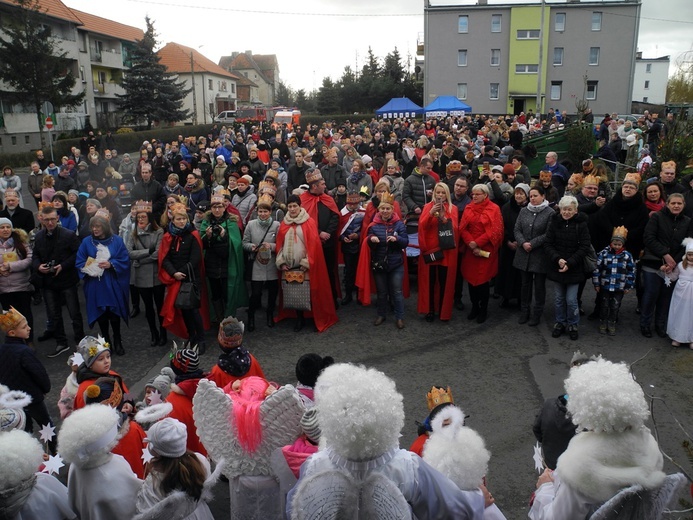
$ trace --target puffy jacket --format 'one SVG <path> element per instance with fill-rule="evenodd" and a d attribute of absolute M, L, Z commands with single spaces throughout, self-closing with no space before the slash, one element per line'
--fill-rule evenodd
<path fill-rule="evenodd" d="M 373 224 L 369 226 L 367 242 L 371 249 L 371 260 L 379 260 L 386 257 L 389 271 L 393 270 L 403 264 L 402 250 L 407 247 L 409 241 L 406 227 L 402 221 L 397 215 L 394 214 L 389 222 L 384 222 L 377 215 Z M 397 235 L 397 242 L 386 242 L 387 237 Z M 379 243 L 373 243 L 370 239 L 371 236 L 377 236 L 380 241 Z"/>
<path fill-rule="evenodd" d="M 547 276 L 550 280 L 565 284 L 574 284 L 585 280 L 587 276 L 584 269 L 584 259 L 590 251 L 591 242 L 587 222 L 587 216 L 578 213 L 568 220 L 563 219 L 559 212 L 552 217 L 546 234 L 545 247 L 547 258 Z M 568 270 L 563 273 L 559 273 L 558 259 L 565 259 L 568 265 Z"/>
<path fill-rule="evenodd" d="M 427 174 L 425 175 L 420 174 L 417 167 L 411 175 L 404 180 L 403 194 L 402 198 L 410 215 L 417 207 L 422 209 L 429 199 L 427 192 L 432 191 L 435 185 L 433 177 Z"/>
<path fill-rule="evenodd" d="M 158 251 L 163 235 L 163 230 L 160 228 L 153 232 L 149 226 L 145 230 L 135 229 L 130 234 L 126 246 L 128 250 L 131 262 L 131 284 L 137 287 L 149 288 L 162 284 L 158 277 Z"/>

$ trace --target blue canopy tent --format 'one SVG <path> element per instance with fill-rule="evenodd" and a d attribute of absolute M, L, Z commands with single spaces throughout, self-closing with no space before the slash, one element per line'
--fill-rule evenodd
<path fill-rule="evenodd" d="M 453 96 L 438 96 L 437 98 L 424 108 L 424 110 L 426 117 L 432 117 L 459 116 L 469 115 L 472 111 L 471 107 Z"/>
<path fill-rule="evenodd" d="M 405 118 L 419 116 L 423 115 L 423 108 L 416 104 L 406 97 L 400 98 L 393 98 L 385 105 L 376 111 L 376 116 L 382 117 L 386 119 L 399 118 Z"/>

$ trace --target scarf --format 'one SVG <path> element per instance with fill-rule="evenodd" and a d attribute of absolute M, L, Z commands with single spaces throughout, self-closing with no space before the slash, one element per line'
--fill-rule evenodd
<path fill-rule="evenodd" d="M 545 208 L 549 206 L 549 202 L 545 199 L 543 202 L 538 205 L 534 205 L 530 203 L 526 205 L 527 209 L 532 212 L 534 213 L 538 213 L 542 211 Z"/>
<path fill-rule="evenodd" d="M 251 360 L 249 352 L 241 345 L 229 351 L 225 351 L 219 356 L 217 364 L 224 372 L 233 376 L 238 377 L 246 375 L 250 368 Z"/>
<path fill-rule="evenodd" d="M 172 236 L 180 237 L 192 230 L 192 226 L 188 221 L 183 228 L 179 228 L 171 222 L 168 225 L 168 231 Z"/>
<path fill-rule="evenodd" d="M 262 228 L 266 228 L 270 226 L 272 224 L 273 220 L 271 216 L 266 219 L 262 219 L 258 217 L 256 220 L 257 220 L 259 224 Z"/>
<path fill-rule="evenodd" d="M 366 175 L 366 172 L 363 172 L 359 171 L 357 172 L 353 172 L 349 178 L 349 182 L 355 185 L 357 185 L 362 178 Z"/>
<path fill-rule="evenodd" d="M 10 236 L 7 240 L 3 241 L 4 240 L 0 239 L 0 245 L 1 245 L 6 249 L 13 249 L 14 247 L 14 241 L 13 237 Z"/>
<path fill-rule="evenodd" d="M 192 184 L 186 184 L 184 188 L 186 192 L 192 192 L 195 188 L 197 186 L 197 182 L 196 182 Z"/>
<path fill-rule="evenodd" d="M 662 209 L 665 205 L 665 202 L 661 200 L 657 202 L 652 202 L 648 200 L 645 200 L 645 204 L 647 208 L 650 212 L 657 212 Z"/>
<path fill-rule="evenodd" d="M 303 207 L 296 218 L 292 218 L 287 211 L 287 213 L 284 217 L 284 223 L 288 225 L 296 225 L 305 223 L 310 217 Z"/>
<path fill-rule="evenodd" d="M 30 495 L 36 482 L 36 475 L 34 474 L 28 478 L 23 480 L 18 484 L 11 488 L 5 489 L 0 492 L 0 501 L 3 505 L 0 508 L 0 518 L 14 518 L 24 506 Z"/>

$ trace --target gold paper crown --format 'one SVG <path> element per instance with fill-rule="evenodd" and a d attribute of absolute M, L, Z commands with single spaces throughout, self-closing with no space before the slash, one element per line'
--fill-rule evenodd
<path fill-rule="evenodd" d="M 384 193 L 380 198 L 380 203 L 385 203 L 394 206 L 395 197 L 392 194 L 388 193 Z"/>
<path fill-rule="evenodd" d="M 540 180 L 543 181 L 550 181 L 552 176 L 551 172 L 549 171 L 547 171 L 543 170 L 545 171 L 540 171 L 539 176 Z"/>
<path fill-rule="evenodd" d="M 352 191 L 347 194 L 346 201 L 347 204 L 356 204 L 361 202 L 361 199 L 359 193 Z"/>
<path fill-rule="evenodd" d="M 186 216 L 188 215 L 187 211 L 187 207 L 184 204 L 180 203 L 175 203 L 170 206 L 169 211 L 170 211 L 172 215 L 181 214 L 185 214 Z"/>
<path fill-rule="evenodd" d="M 53 205 L 52 202 L 44 202 L 42 201 L 38 203 L 38 208 L 40 212 L 44 207 L 51 207 L 52 209 Z"/>
<path fill-rule="evenodd" d="M 6 333 L 18 327 L 22 322 L 26 320 L 24 316 L 13 307 L 10 307 L 10 310 L 0 314 L 0 329 Z"/>
<path fill-rule="evenodd" d="M 111 218 L 111 214 L 110 213 L 106 208 L 100 208 L 95 212 L 94 217 L 100 217 L 105 219 L 110 222 Z"/>
<path fill-rule="evenodd" d="M 211 205 L 218 204 L 224 204 L 225 200 L 225 199 L 224 195 L 218 192 L 216 192 L 211 196 L 210 203 Z"/>
<path fill-rule="evenodd" d="M 641 182 L 641 176 L 637 173 L 630 173 L 626 174 L 623 182 L 630 182 L 634 183 L 637 187 L 639 187 Z"/>
<path fill-rule="evenodd" d="M 430 392 L 427 393 L 427 402 L 429 411 L 433 410 L 436 407 L 444 403 L 449 403 L 453 404 L 454 402 L 450 387 L 448 385 L 447 389 L 440 388 L 433 386 Z"/>
<path fill-rule="evenodd" d="M 306 183 L 310 185 L 310 184 L 323 180 L 323 176 L 321 174 L 320 170 L 316 169 L 313 169 L 305 174 L 306 182 Z"/>
<path fill-rule="evenodd" d="M 265 177 L 265 178 L 269 177 L 278 180 L 279 176 L 279 172 L 273 169 L 269 169 L 266 174 Z"/>
<path fill-rule="evenodd" d="M 257 204 L 257 208 L 264 207 L 267 209 L 271 210 L 273 201 L 274 199 L 267 194 L 265 193 L 260 196 L 258 200 Z"/>
<path fill-rule="evenodd" d="M 274 197 L 276 196 L 277 190 L 275 186 L 271 182 L 261 181 L 259 184 L 259 194 L 262 195 L 268 194 L 273 196 Z"/>
<path fill-rule="evenodd" d="M 674 161 L 666 161 L 661 163 L 661 171 L 664 172 L 676 172 L 676 162 Z"/>
<path fill-rule="evenodd" d="M 599 178 L 597 176 L 590 174 L 585 177 L 583 182 L 583 186 L 598 186 L 600 182 Z"/>
<path fill-rule="evenodd" d="M 614 229 L 612 233 L 612 240 L 615 239 L 620 239 L 625 242 L 626 239 L 628 234 L 628 230 L 623 226 L 619 226 L 615 228 Z"/>
<path fill-rule="evenodd" d="M 574 181 L 576 185 L 581 187 L 583 185 L 584 179 L 584 174 L 582 173 L 573 173 L 570 178 Z"/>
<path fill-rule="evenodd" d="M 133 204 L 133 207 L 136 213 L 151 213 L 153 207 L 152 202 L 149 201 L 139 200 Z"/>

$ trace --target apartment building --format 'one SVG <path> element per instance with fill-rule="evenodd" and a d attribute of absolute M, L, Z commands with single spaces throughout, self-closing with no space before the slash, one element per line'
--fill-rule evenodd
<path fill-rule="evenodd" d="M 666 104 L 666 95 L 668 80 L 670 61 L 670 56 L 665 56 L 654 58 L 643 58 L 641 52 L 638 52 L 636 57 L 632 96 L 633 102 L 638 102 L 662 105 Z"/>
<path fill-rule="evenodd" d="M 250 89 L 250 104 L 262 104 L 266 106 L 271 106 L 275 104 L 276 89 L 279 81 L 279 70 L 278 61 L 275 54 L 267 55 L 254 54 L 249 49 L 242 53 L 234 51 L 230 56 L 222 56 L 219 61 L 219 65 L 223 68 L 238 75 L 241 75 L 251 81 L 254 87 Z"/>
<path fill-rule="evenodd" d="M 550 108 L 576 113 L 576 101 L 585 99 L 596 114 L 608 112 L 628 113 L 630 109 L 641 2 L 637 0 L 586 1 L 574 0 L 547 3 L 539 0 L 522 3 L 493 3 L 483 0 L 471 5 L 433 5 L 431 0 L 424 0 L 424 104 L 441 95 L 453 95 L 472 106 L 477 113 L 500 114 L 518 114 L 523 111 L 545 112 Z"/>

